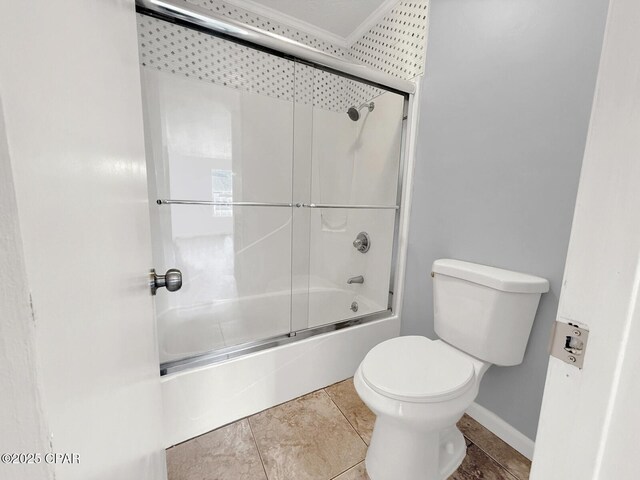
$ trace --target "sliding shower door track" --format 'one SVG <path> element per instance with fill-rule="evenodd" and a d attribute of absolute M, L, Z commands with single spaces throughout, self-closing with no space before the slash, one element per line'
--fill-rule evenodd
<path fill-rule="evenodd" d="M 214 350 L 187 358 L 163 363 L 160 366 L 160 375 L 163 376 L 184 371 L 189 369 L 211 365 L 252 353 L 285 345 L 296 342 L 315 336 L 339 330 L 366 323 L 391 317 L 393 312 L 389 309 L 357 317 L 340 322 L 296 331 L 292 333 Z"/>

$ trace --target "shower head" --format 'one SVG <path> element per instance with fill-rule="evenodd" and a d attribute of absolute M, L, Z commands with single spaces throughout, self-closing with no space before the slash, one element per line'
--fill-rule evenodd
<path fill-rule="evenodd" d="M 352 106 L 348 109 L 347 113 L 349 117 L 352 121 L 358 121 L 360 117 L 360 115 L 359 111 L 356 107 Z"/>
<path fill-rule="evenodd" d="M 370 102 L 368 103 L 364 103 L 357 108 L 355 106 L 351 106 L 348 110 L 347 113 L 349 117 L 352 121 L 358 121 L 360 118 L 360 112 L 363 108 L 367 107 L 369 111 L 370 112 L 374 110 L 375 106 L 374 102 Z"/>

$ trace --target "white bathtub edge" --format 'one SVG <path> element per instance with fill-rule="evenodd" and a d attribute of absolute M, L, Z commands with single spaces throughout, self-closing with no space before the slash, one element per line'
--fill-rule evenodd
<path fill-rule="evenodd" d="M 400 318 L 395 315 L 387 318 L 317 336 L 271 349 L 253 353 L 224 362 L 162 377 L 161 382 L 164 412 L 164 445 L 169 447 L 245 417 L 347 378 L 351 377 L 366 354 L 376 344 L 400 334 Z"/>

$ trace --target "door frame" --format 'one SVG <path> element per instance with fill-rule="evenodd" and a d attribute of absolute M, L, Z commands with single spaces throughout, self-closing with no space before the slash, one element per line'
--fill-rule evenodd
<path fill-rule="evenodd" d="M 569 478 L 598 479 L 637 479 L 637 466 L 632 460 L 635 455 L 638 419 L 637 406 L 640 402 L 640 386 L 635 369 L 640 363 L 640 353 L 637 346 L 640 338 L 640 182 L 640 6 L 636 0 L 611 0 L 608 15 L 601 59 L 558 312 L 558 321 L 577 325 L 590 330 L 582 370 L 554 357 L 550 357 L 531 475 L 531 480 L 551 480 Z"/>

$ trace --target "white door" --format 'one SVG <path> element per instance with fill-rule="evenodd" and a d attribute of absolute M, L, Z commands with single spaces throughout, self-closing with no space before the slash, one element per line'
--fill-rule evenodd
<path fill-rule="evenodd" d="M 50 465 L 49 478 L 61 480 L 158 480 L 166 477 L 162 444 L 161 404 L 157 348 L 151 298 L 147 284 L 151 261 L 142 115 L 134 2 L 93 0 L 32 1 L 4 1 L 0 18 L 0 85 L 8 149 L 13 173 L 28 285 L 31 294 L 33 317 L 36 338 L 37 376 L 42 424 L 52 452 L 78 454 L 79 463 Z M 7 465 L 0 465 L 0 478 L 37 478 L 25 468 L 23 477 Z"/>
<path fill-rule="evenodd" d="M 585 326 L 590 332 L 582 371 L 552 357 L 549 366 L 531 476 L 532 480 L 581 479 L 617 480 L 636 479 L 639 475 L 636 461 L 638 432 L 640 428 L 640 384 L 637 370 L 640 365 L 640 310 L 639 299 L 640 273 L 640 3 L 636 0 L 611 0 L 596 92 L 587 143 L 557 320 Z"/>

